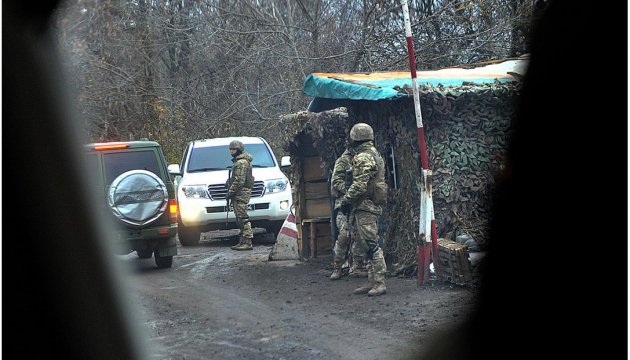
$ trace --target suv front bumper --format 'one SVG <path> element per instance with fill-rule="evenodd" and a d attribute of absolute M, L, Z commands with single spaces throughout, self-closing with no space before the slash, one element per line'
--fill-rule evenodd
<path fill-rule="evenodd" d="M 226 222 L 226 200 L 220 200 L 180 198 L 179 202 L 180 220 L 184 226 L 191 227 L 205 226 L 211 224 L 218 224 Z M 287 191 L 275 194 L 270 194 L 257 198 L 252 198 L 249 203 L 249 208 L 248 213 L 250 221 L 264 220 L 273 221 L 284 221 L 290 212 L 291 200 L 291 192 Z M 232 209 L 227 215 L 227 222 L 235 222 L 235 215 Z"/>

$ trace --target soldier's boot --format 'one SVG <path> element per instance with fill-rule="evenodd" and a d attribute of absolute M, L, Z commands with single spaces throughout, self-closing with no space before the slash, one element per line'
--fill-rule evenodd
<path fill-rule="evenodd" d="M 364 285 L 354 290 L 353 293 L 358 295 L 363 294 L 367 294 L 374 286 L 374 276 L 373 271 L 370 270 L 372 269 L 368 269 L 368 282 Z"/>
<path fill-rule="evenodd" d="M 375 274 L 374 277 L 374 283 L 372 288 L 367 292 L 368 296 L 377 296 L 382 295 L 386 293 L 386 288 L 384 280 L 384 275 L 382 274 Z"/>
<path fill-rule="evenodd" d="M 235 250 L 241 251 L 244 250 L 251 250 L 253 249 L 252 242 L 252 238 L 244 238 L 244 239 L 243 243 L 235 248 Z"/>
<path fill-rule="evenodd" d="M 239 241 L 237 245 L 235 245 L 231 246 L 231 249 L 235 250 L 239 250 L 236 248 L 239 248 L 243 243 L 245 238 L 243 236 L 239 236 Z"/>
<path fill-rule="evenodd" d="M 382 250 L 378 247 L 370 261 L 369 259 L 370 264 L 368 266 L 373 274 L 373 286 L 368 292 L 368 296 L 377 296 L 385 294 L 386 292 L 385 282 L 386 266 Z"/>
<path fill-rule="evenodd" d="M 341 278 L 342 274 L 342 266 L 343 264 L 339 261 L 338 260 L 334 260 L 333 263 L 333 271 L 330 276 L 330 279 L 333 280 L 337 280 Z"/>

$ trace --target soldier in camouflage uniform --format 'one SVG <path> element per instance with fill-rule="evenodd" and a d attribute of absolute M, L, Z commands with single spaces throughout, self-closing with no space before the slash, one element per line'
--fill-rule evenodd
<path fill-rule="evenodd" d="M 347 222 L 348 216 L 340 212 L 341 202 L 341 198 L 346 192 L 351 182 L 352 160 L 353 156 L 352 149 L 348 148 L 344 152 L 336 161 L 334 165 L 331 182 L 333 199 L 335 199 L 334 211 L 335 219 L 338 231 L 338 235 L 334 246 L 333 271 L 329 278 L 332 280 L 340 279 L 344 262 L 348 259 L 348 251 L 351 251 L 352 256 L 351 275 L 366 277 L 368 272 L 363 271 L 365 268 L 363 262 L 364 255 L 363 246 L 358 246 L 358 242 L 352 242 L 352 249 L 349 249 L 351 242 L 351 238 L 348 234 L 348 229 Z"/>
<path fill-rule="evenodd" d="M 386 267 L 383 252 L 378 243 L 378 219 L 382 212 L 382 207 L 374 203 L 374 182 L 379 181 L 384 181 L 384 161 L 373 144 L 374 136 L 373 130 L 367 123 L 356 123 L 350 131 L 351 145 L 355 154 L 353 158 L 353 175 L 352 182 L 346 193 L 341 199 L 341 211 L 347 214 L 352 208 L 353 214 L 351 219 L 353 227 L 353 239 L 365 248 L 368 261 L 368 283 L 354 290 L 355 294 L 367 294 L 371 296 L 378 296 L 386 293 L 385 279 Z"/>
<path fill-rule="evenodd" d="M 253 231 L 247 213 L 247 207 L 251 197 L 251 193 L 254 182 L 251 163 L 253 159 L 251 155 L 244 151 L 244 146 L 242 142 L 235 140 L 229 143 L 230 152 L 233 158 L 232 176 L 229 181 L 229 186 L 226 198 L 231 200 L 234 210 L 236 218 L 236 224 L 240 230 L 239 237 L 239 243 L 231 248 L 234 250 L 252 250 Z"/>

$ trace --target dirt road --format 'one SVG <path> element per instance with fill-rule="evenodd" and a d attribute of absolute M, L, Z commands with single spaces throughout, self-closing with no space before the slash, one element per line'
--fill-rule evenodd
<path fill-rule="evenodd" d="M 354 295 L 351 291 L 362 284 L 365 279 L 344 277 L 337 281 L 329 280 L 331 256 L 322 256 L 310 261 L 267 261 L 272 247 L 268 234 L 258 233 L 254 240 L 254 251 L 232 251 L 229 247 L 237 241 L 234 232 L 205 232 L 199 246 L 180 247 L 171 269 L 157 270 L 152 259 L 141 260 L 133 253 L 119 258 L 132 272 L 130 293 L 140 312 L 142 327 L 150 339 L 148 351 L 154 359 L 405 359 L 411 349 L 418 350 L 438 331 L 448 329 L 464 319 L 475 305 L 475 287 L 463 287 L 435 281 L 425 287 L 418 287 L 416 278 L 386 278 L 387 294 L 377 297 Z"/>

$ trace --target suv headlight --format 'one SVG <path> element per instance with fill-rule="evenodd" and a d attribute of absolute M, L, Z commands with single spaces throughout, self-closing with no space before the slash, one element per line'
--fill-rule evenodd
<path fill-rule="evenodd" d="M 287 187 L 288 181 L 287 179 L 274 179 L 266 182 L 266 192 L 269 193 L 275 193 L 284 191 Z"/>
<path fill-rule="evenodd" d="M 208 194 L 207 192 L 206 185 L 186 185 L 182 187 L 182 190 L 186 198 L 208 198 Z"/>

